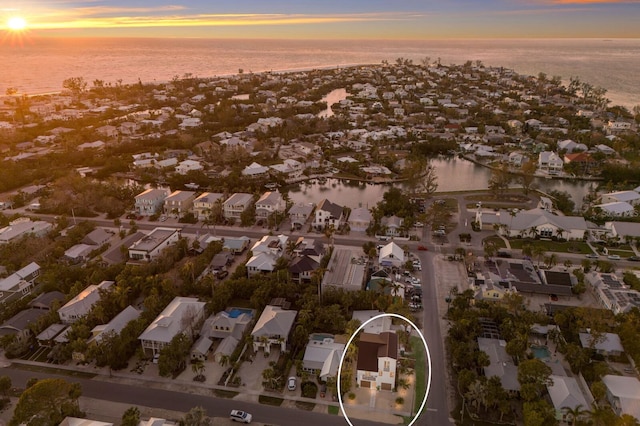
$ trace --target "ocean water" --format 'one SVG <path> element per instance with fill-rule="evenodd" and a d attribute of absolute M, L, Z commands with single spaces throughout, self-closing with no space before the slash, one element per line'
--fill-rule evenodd
<path fill-rule="evenodd" d="M 418 63 L 426 57 L 444 64 L 461 64 L 468 60 L 480 60 L 486 65 L 507 67 L 523 74 L 537 75 L 540 71 L 550 76 L 559 75 L 566 81 L 572 76 L 608 90 L 607 97 L 615 104 L 631 107 L 640 104 L 640 79 L 637 74 L 640 64 L 640 39 L 568 39 L 387 41 L 325 40 L 319 41 L 295 40 L 162 39 L 144 38 L 103 38 L 89 39 L 27 38 L 19 45 L 0 41 L 0 97 L 10 87 L 17 87 L 20 92 L 32 94 L 61 91 L 63 80 L 69 77 L 83 76 L 90 84 L 96 79 L 114 83 L 120 80 L 124 83 L 169 81 L 175 76 L 181 77 L 188 73 L 200 77 L 210 77 L 237 73 L 241 69 L 245 72 L 279 71 L 366 64 L 378 64 L 385 60 L 392 62 L 401 57 Z"/>

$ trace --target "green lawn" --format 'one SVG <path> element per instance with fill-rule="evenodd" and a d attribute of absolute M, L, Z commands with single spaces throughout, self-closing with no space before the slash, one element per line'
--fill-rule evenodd
<path fill-rule="evenodd" d="M 425 397 L 426 389 L 426 378 L 425 374 L 426 368 L 426 355 L 424 345 L 420 338 L 413 336 L 411 340 L 412 353 L 415 359 L 415 374 L 416 375 L 414 412 L 418 411 Z"/>
<path fill-rule="evenodd" d="M 522 249 L 523 246 L 527 244 L 544 247 L 545 251 L 550 252 L 585 254 L 593 253 L 587 244 L 581 241 L 560 242 L 543 240 L 519 239 L 510 239 L 509 241 L 512 249 Z"/>
<path fill-rule="evenodd" d="M 264 395 L 259 395 L 259 403 L 266 405 L 279 406 L 282 404 L 283 400 L 282 398 L 273 397 Z"/>
<path fill-rule="evenodd" d="M 337 406 L 329 405 L 328 408 L 328 413 L 334 415 L 338 415 L 340 411 L 340 408 Z"/>
<path fill-rule="evenodd" d="M 230 391 L 218 389 L 213 389 L 213 393 L 216 397 L 223 398 L 227 398 L 231 399 L 239 395 L 239 392 Z"/>
<path fill-rule="evenodd" d="M 483 244 L 492 243 L 494 244 L 497 249 L 501 249 L 506 248 L 506 244 L 503 239 L 497 236 L 490 236 L 492 237 L 488 237 L 483 240 Z"/>

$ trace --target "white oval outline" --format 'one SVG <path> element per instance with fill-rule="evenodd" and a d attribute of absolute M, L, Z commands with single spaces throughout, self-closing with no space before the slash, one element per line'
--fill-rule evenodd
<path fill-rule="evenodd" d="M 432 375 L 431 358 L 429 348 L 423 334 L 415 324 L 407 318 L 401 315 L 393 313 L 383 313 L 369 319 L 359 326 L 357 330 L 352 335 L 346 345 L 341 357 L 338 372 L 337 385 L 337 389 L 339 404 L 345 420 L 350 426 L 354 426 L 351 422 L 344 407 L 341 390 L 341 375 L 343 363 L 348 349 L 356 335 L 369 323 L 381 318 L 388 317 L 393 317 L 398 318 L 407 322 L 417 331 L 425 347 L 429 372 L 427 380 L 426 390 L 424 398 L 420 407 L 413 419 L 408 425 L 409 426 L 413 425 L 423 411 L 429 394 L 431 383 Z"/>

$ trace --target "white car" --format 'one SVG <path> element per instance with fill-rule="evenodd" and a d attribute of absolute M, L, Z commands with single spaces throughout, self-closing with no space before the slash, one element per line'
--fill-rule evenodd
<path fill-rule="evenodd" d="M 621 257 L 618 255 L 609 255 L 607 258 L 610 260 L 621 260 Z"/>
<path fill-rule="evenodd" d="M 246 412 L 238 410 L 232 410 L 230 414 L 230 419 L 233 421 L 239 422 L 247 424 L 251 423 L 252 417 L 252 415 Z"/>
<path fill-rule="evenodd" d="M 293 391 L 297 390 L 296 389 L 296 377 L 292 376 L 288 378 L 287 384 L 288 390 Z"/>

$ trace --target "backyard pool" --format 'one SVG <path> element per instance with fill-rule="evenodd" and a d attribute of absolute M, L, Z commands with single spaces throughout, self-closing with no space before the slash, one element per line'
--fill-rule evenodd
<path fill-rule="evenodd" d="M 535 358 L 542 359 L 547 359 L 551 357 L 551 354 L 549 350 L 546 346 L 531 345 L 531 350 Z"/>

